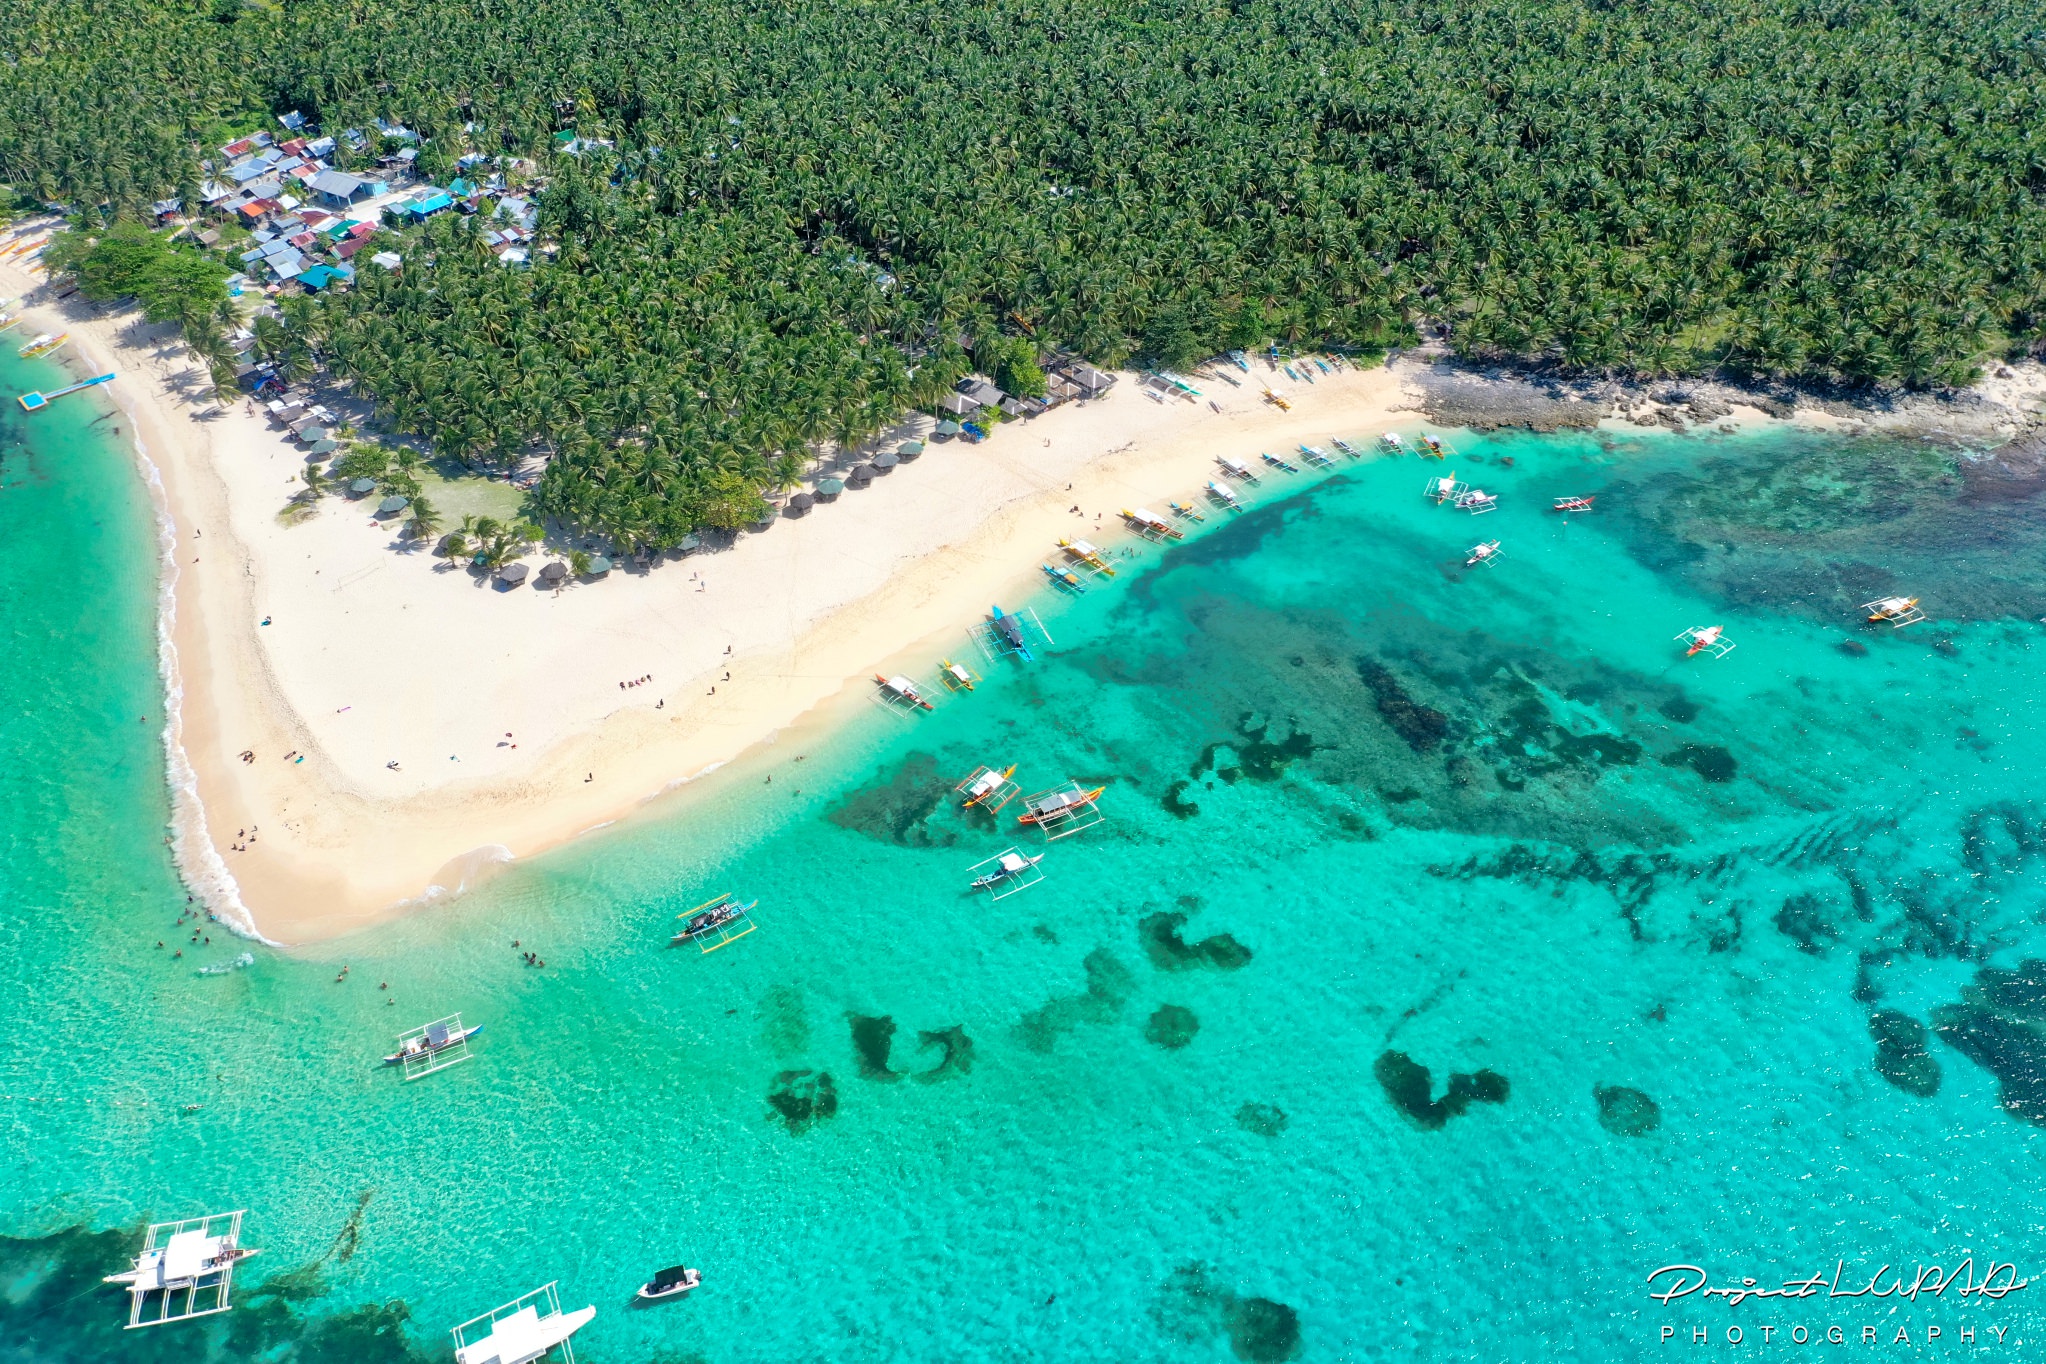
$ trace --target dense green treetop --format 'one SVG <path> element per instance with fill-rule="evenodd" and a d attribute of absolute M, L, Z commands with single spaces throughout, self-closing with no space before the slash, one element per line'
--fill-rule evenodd
<path fill-rule="evenodd" d="M 1984 357 L 2041 345 L 2046 307 L 2046 28 L 2035 5 L 2008 0 L 1428 0 L 1065 1 L 362 0 L 241 6 L 230 0 L 16 0 L 0 67 L 0 176 L 39 196 L 128 208 L 192 184 L 202 150 L 271 111 L 301 108 L 331 129 L 390 117 L 430 137 L 429 167 L 468 147 L 541 156 L 550 179 L 542 231 L 561 251 L 529 272 L 502 269 L 452 222 L 430 228 L 432 269 L 363 281 L 320 311 L 328 357 L 386 402 L 400 424 L 482 457 L 542 439 L 583 473 L 548 480 L 549 510 L 605 520 L 606 504 L 686 503 L 667 483 L 711 494 L 715 476 L 771 482 L 776 455 L 817 437 L 866 433 L 963 369 L 962 334 L 1027 385 L 1031 358 L 992 338 L 1025 335 L 1112 362 L 1140 352 L 1168 361 L 1268 338 L 1375 348 L 1408 339 L 1417 318 L 1446 321 L 1459 349 L 1661 373 L 1707 367 L 1920 383 L 1964 380 Z M 550 150 L 563 128 L 616 145 L 572 158 Z"/>

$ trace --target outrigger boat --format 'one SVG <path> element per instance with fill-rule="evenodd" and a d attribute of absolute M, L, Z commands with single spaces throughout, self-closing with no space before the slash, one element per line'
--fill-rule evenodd
<path fill-rule="evenodd" d="M 1175 500 L 1168 503 L 1175 515 L 1197 522 L 1205 522 L 1205 516 L 1196 508 L 1190 505 L 1181 504 Z"/>
<path fill-rule="evenodd" d="M 1035 661 L 1034 655 L 1029 647 L 1024 635 L 1021 616 L 1006 613 L 998 605 L 991 607 L 990 625 L 994 633 L 1008 648 L 1027 661 Z"/>
<path fill-rule="evenodd" d="M 1140 531 L 1150 536 L 1176 540 L 1184 539 L 1184 533 L 1170 522 L 1145 508 L 1123 509 L 1119 514 Z"/>
<path fill-rule="evenodd" d="M 1443 442 L 1436 438 L 1424 434 L 1421 438 L 1423 448 L 1420 453 L 1427 454 L 1439 459 L 1445 458 L 1447 452 Z"/>
<path fill-rule="evenodd" d="M 659 1301 L 685 1293 L 700 1285 L 702 1276 L 697 1269 L 681 1266 L 672 1266 L 658 1271 L 652 1279 L 638 1289 L 636 1296 L 641 1301 Z"/>
<path fill-rule="evenodd" d="M 24 358 L 34 358 L 46 355 L 54 351 L 66 343 L 68 339 L 68 332 L 51 335 L 47 333 L 42 334 L 18 349 L 18 355 Z"/>
<path fill-rule="evenodd" d="M 1041 828 L 1053 826 L 1078 813 L 1082 809 L 1092 805 L 1105 793 L 1105 785 L 1085 792 L 1075 783 L 1066 788 L 1027 799 L 1025 812 L 1018 817 L 1020 823 L 1036 825 Z"/>
<path fill-rule="evenodd" d="M 1330 466 L 1333 462 L 1327 452 L 1316 446 L 1300 443 L 1298 448 L 1309 462 L 1322 467 Z"/>
<path fill-rule="evenodd" d="M 1250 366 L 1246 353 L 1242 350 L 1232 350 L 1229 354 L 1229 358 L 1244 372 L 1250 372 Z"/>
<path fill-rule="evenodd" d="M 1327 363 L 1316 357 L 1313 362 L 1325 374 L 1331 374 L 1334 372 Z"/>
<path fill-rule="evenodd" d="M 1869 624 L 1890 623 L 1895 629 L 1923 621 L 1928 617 L 1918 608 L 1919 598 L 1894 596 L 1863 604 L 1860 609 L 1870 613 L 1867 618 Z"/>
<path fill-rule="evenodd" d="M 1057 584 L 1074 592 L 1084 594 L 1087 590 L 1086 586 L 1079 576 L 1069 568 L 1047 564 L 1042 564 L 1042 571 Z"/>
<path fill-rule="evenodd" d="M 1471 490 L 1468 485 L 1458 481 L 1455 471 L 1447 471 L 1444 475 L 1429 479 L 1424 488 L 1424 496 L 1440 504 L 1455 500 Z"/>
<path fill-rule="evenodd" d="M 997 856 L 993 869 L 977 877 L 971 884 L 973 889 L 994 891 L 1011 881 L 1024 877 L 1043 860 L 1044 854 L 1026 855 L 1011 849 Z"/>
<path fill-rule="evenodd" d="M 1356 448 L 1346 441 L 1340 438 L 1333 438 L 1332 443 L 1338 451 L 1352 457 L 1357 457 L 1361 454 Z"/>
<path fill-rule="evenodd" d="M 1453 504 L 1457 509 L 1476 514 L 1488 513 L 1496 509 L 1498 500 L 1496 495 L 1489 494 L 1480 489 L 1471 489 L 1455 497 Z"/>
<path fill-rule="evenodd" d="M 724 893 L 677 917 L 684 920 L 683 928 L 671 937 L 671 946 L 692 942 L 703 943 L 713 936 L 718 937 L 718 942 L 701 948 L 706 954 L 752 931 L 755 926 L 748 917 L 759 901 L 742 903 L 729 893 Z M 741 930 L 732 927 L 742 922 L 746 925 Z"/>
<path fill-rule="evenodd" d="M 1290 411 L 1290 402 L 1280 393 L 1266 386 L 1264 390 L 1265 400 L 1277 406 L 1282 410 Z"/>
<path fill-rule="evenodd" d="M 949 658 L 941 661 L 941 678 L 951 690 L 974 690 L 979 677 L 971 670 Z"/>
<path fill-rule="evenodd" d="M 1085 563 L 1096 572 L 1115 577 L 1116 571 L 1099 549 L 1086 540 L 1078 539 L 1060 539 L 1057 543 L 1072 559 Z"/>
<path fill-rule="evenodd" d="M 1480 543 L 1472 547 L 1466 560 L 1466 567 L 1489 566 L 1500 556 L 1500 541 L 1496 541 Z"/>
<path fill-rule="evenodd" d="M 1229 457 L 1218 457 L 1217 462 L 1227 472 L 1237 478 L 1254 485 L 1259 482 L 1259 478 L 1250 467 Z"/>
<path fill-rule="evenodd" d="M 130 1270 L 105 1276 L 103 1282 L 123 1285 L 130 1296 L 129 1329 L 229 1311 L 232 1277 L 238 1263 L 261 1252 L 238 1244 L 242 1213 L 238 1211 L 149 1226 L 142 1252 L 132 1260 Z M 144 1316 L 151 1296 L 162 1293 L 157 1312 Z"/>
<path fill-rule="evenodd" d="M 1016 768 L 1014 763 L 999 771 L 989 766 L 979 767 L 954 789 L 963 796 L 962 808 L 969 808 L 979 805 L 992 811 L 998 810 L 1016 795 L 1020 789 L 1011 779 Z"/>
<path fill-rule="evenodd" d="M 1386 432 L 1380 437 L 1380 445 L 1391 454 L 1403 454 L 1407 452 L 1407 448 L 1401 436 L 1395 432 Z"/>
<path fill-rule="evenodd" d="M 398 1051 L 383 1057 L 383 1065 L 397 1065 L 422 1061 L 464 1044 L 482 1031 L 485 1025 L 462 1026 L 458 1023 L 452 1026 L 436 1023 L 404 1038 Z"/>
<path fill-rule="evenodd" d="M 934 710 L 934 705 L 922 696 L 920 690 L 914 681 L 902 675 L 886 677 L 876 674 L 873 679 L 891 699 L 925 710 Z"/>
<path fill-rule="evenodd" d="M 1688 643 L 1686 658 L 1692 657 L 1702 652 L 1709 652 L 1715 657 L 1723 657 L 1735 648 L 1734 644 L 1724 639 L 1722 626 L 1715 625 L 1707 627 L 1692 627 L 1681 632 L 1675 637 L 1676 641 Z"/>
<path fill-rule="evenodd" d="M 1299 472 L 1298 468 L 1289 462 L 1275 455 L 1268 453 L 1262 453 L 1261 457 L 1266 463 L 1290 473 L 1295 473 Z"/>
<path fill-rule="evenodd" d="M 1595 494 L 1583 496 L 1566 496 L 1557 498 L 1551 510 L 1563 512 L 1591 511 L 1596 498 Z"/>
<path fill-rule="evenodd" d="M 1242 511 L 1242 505 L 1239 497 L 1229 485 L 1218 480 L 1209 480 L 1206 486 L 1211 496 L 1233 510 Z"/>

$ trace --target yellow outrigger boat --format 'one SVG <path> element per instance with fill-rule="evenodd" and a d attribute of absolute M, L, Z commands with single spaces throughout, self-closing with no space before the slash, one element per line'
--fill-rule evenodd
<path fill-rule="evenodd" d="M 1017 765 L 1011 764 L 1007 768 L 998 770 L 988 766 L 979 767 L 955 787 L 955 791 L 963 795 L 962 808 L 971 808 L 978 805 L 991 811 L 998 811 L 1019 793 L 1020 787 L 1011 780 Z"/>
<path fill-rule="evenodd" d="M 53 335 L 45 333 L 18 349 L 18 355 L 24 358 L 35 358 L 47 355 L 64 345 L 68 340 L 68 332 Z"/>
<path fill-rule="evenodd" d="M 1114 577 L 1116 571 L 1099 550 L 1088 541 L 1062 538 L 1056 542 L 1070 557 L 1086 564 L 1098 572 Z"/>
<path fill-rule="evenodd" d="M 948 658 L 941 661 L 941 678 L 951 690 L 974 690 L 979 677 L 970 669 Z"/>

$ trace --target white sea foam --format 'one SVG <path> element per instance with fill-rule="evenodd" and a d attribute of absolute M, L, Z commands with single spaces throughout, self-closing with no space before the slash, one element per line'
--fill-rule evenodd
<path fill-rule="evenodd" d="M 260 933 L 208 831 L 205 810 L 199 798 L 196 773 L 183 744 L 183 687 L 174 635 L 176 620 L 176 527 L 160 472 L 149 455 L 132 412 L 128 412 L 134 455 L 148 488 L 156 516 L 159 550 L 157 632 L 160 676 L 165 699 L 165 720 L 162 735 L 171 805 L 170 838 L 175 865 L 185 886 L 214 917 L 235 934 L 276 946 Z"/>

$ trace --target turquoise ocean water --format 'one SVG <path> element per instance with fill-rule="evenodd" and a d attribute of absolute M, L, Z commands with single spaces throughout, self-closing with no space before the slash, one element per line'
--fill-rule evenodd
<path fill-rule="evenodd" d="M 1671 1262 L 1763 1281 L 1977 1257 L 2041 1269 L 2042 989 L 2046 744 L 2032 723 L 2046 612 L 2046 525 L 2035 489 L 1977 474 L 1937 447 L 1773 433 L 1742 438 L 1462 437 L 1461 475 L 1503 495 L 1501 511 L 1475 520 L 1419 497 L 1433 464 L 1377 458 L 1261 484 L 1255 509 L 1133 558 L 1083 599 L 1036 602 L 1057 644 L 914 721 L 872 710 L 800 756 L 783 743 L 670 807 L 512 871 L 472 896 L 362 936 L 290 956 L 175 923 L 186 902 L 166 850 L 150 509 L 112 421 L 83 398 L 32 419 L 0 413 L 1 778 L 10 808 L 0 863 L 0 1360 L 443 1360 L 449 1325 L 550 1279 L 600 1315 L 576 1340 L 584 1361 L 1625 1359 L 2029 1353 L 2045 1327 L 2046 1285 L 2004 1297 L 1655 1303 L 1643 1279 Z M 239 1308 L 224 1317 L 123 1336 L 118 1270 L 143 1220 L 249 1208 Z M 1045 883 L 996 903 L 966 890 L 968 865 L 1035 835 L 958 809 L 949 787 L 981 762 L 1016 763 L 1027 792 L 1069 777 L 1106 788 L 1107 824 L 1048 847 Z M 374 1064 L 400 1029 L 456 1009 L 487 1026 L 471 1062 L 408 1085 Z M 676 913 L 727 887 L 759 898 L 758 931 L 712 956 L 666 946 Z M 1934 620 L 1902 631 L 1861 627 L 1854 605 L 1898 588 L 1922 595 Z M 681 1302 L 635 1311 L 631 1290 L 670 1262 L 702 1267 L 706 1285 Z M 1686 662 L 1672 635 L 1717 622 L 1736 651 Z M 1596 492 L 1594 515 L 1550 514 L 1554 495 Z M 1479 537 L 1504 545 L 1492 568 L 1462 566 Z M 12 353 L 0 356 L 0 392 L 26 386 Z M 1838 1325 L 1846 1346 L 1785 1344 Z"/>

